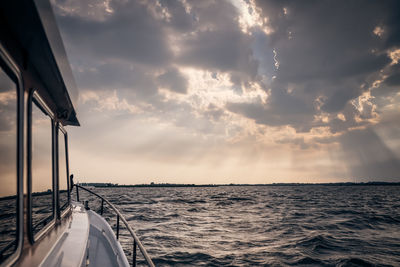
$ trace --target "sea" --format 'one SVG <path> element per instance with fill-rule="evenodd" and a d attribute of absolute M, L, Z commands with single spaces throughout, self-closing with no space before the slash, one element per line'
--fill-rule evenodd
<path fill-rule="evenodd" d="M 156 266 L 400 266 L 400 186 L 366 185 L 339 186 L 315 185 L 292 186 L 234 186 L 200 187 L 96 188 L 93 191 L 106 197 L 120 209 L 143 243 Z M 130 263 L 132 260 L 132 240 L 127 230 L 122 228 L 120 232 L 120 240 Z M 100 210 L 100 202 L 81 192 L 81 200 L 88 199 L 90 209 Z M 116 230 L 116 217 L 105 207 L 104 214 L 112 227 Z M 138 265 L 144 265 L 143 257 L 138 256 Z"/>

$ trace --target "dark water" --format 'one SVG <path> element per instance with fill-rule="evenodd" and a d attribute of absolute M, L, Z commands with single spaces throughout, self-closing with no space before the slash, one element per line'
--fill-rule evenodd
<path fill-rule="evenodd" d="M 15 251 L 16 247 L 16 235 L 17 237 L 16 228 L 16 220 L 17 212 L 16 214 L 17 206 L 17 200 L 16 196 L 9 196 L 11 197 L 0 198 L 0 261 L 1 261 L 9 256 Z"/>
<path fill-rule="evenodd" d="M 130 224 L 136 231 L 157 266 L 290 266 L 294 265 L 315 266 L 400 266 L 400 186 L 297 186 L 255 187 L 156 188 L 96 188 L 95 191 L 107 197 L 122 210 Z M 130 261 L 132 247 L 132 243 L 127 232 L 122 230 L 122 243 Z M 111 224 L 115 226 L 115 219 L 108 211 L 106 215 Z M 98 204 L 91 200 L 90 204 L 94 209 Z"/>
<path fill-rule="evenodd" d="M 53 212 L 53 193 L 50 189 L 49 191 L 43 192 L 34 193 L 32 197 L 32 225 L 33 233 L 36 234 L 48 224 L 52 220 L 54 219 Z"/>

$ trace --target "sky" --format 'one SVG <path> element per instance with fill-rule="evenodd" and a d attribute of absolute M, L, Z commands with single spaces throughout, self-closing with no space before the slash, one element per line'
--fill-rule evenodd
<path fill-rule="evenodd" d="M 70 168 L 79 182 L 110 182 L 122 184 L 157 183 L 190 183 L 201 184 L 239 183 L 400 181 L 400 3 L 396 1 L 339 1 L 175 0 L 134 0 L 51 0 L 79 92 L 76 108 L 81 127 L 69 127 Z"/>

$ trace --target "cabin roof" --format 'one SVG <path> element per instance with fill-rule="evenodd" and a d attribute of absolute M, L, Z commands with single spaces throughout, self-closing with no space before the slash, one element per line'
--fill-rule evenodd
<path fill-rule="evenodd" d="M 50 3 L 42 0 L 32 1 L 23 1 L 7 1 L 2 4 L 0 12 L 0 29 L 1 43 L 12 56 L 21 71 L 25 88 L 35 88 L 49 107 L 56 115 L 58 121 L 65 125 L 72 125 L 79 126 L 74 105 L 78 97 L 78 92 L 66 54 L 64 47 Z"/>

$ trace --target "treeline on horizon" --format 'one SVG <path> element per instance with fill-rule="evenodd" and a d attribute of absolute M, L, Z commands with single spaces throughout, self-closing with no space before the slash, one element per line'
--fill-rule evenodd
<path fill-rule="evenodd" d="M 258 184 L 236 184 L 232 183 L 228 184 L 187 184 L 165 183 L 154 183 L 154 182 L 147 184 L 130 184 L 132 185 L 113 183 L 78 183 L 82 186 L 105 187 L 208 187 L 231 186 L 308 186 L 312 185 L 331 186 L 355 186 L 359 185 L 363 186 L 380 185 L 396 185 L 396 186 L 400 185 L 400 182 L 392 182 L 374 181 L 369 182 L 349 182 L 327 183 L 280 183 Z"/>

